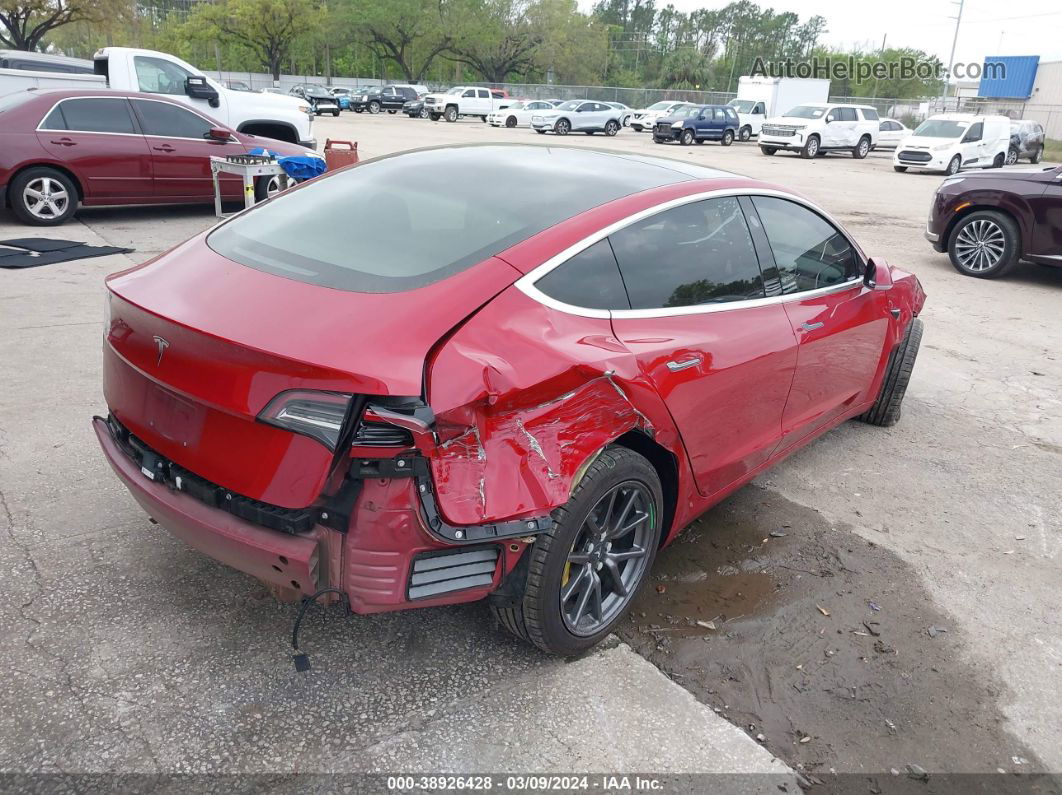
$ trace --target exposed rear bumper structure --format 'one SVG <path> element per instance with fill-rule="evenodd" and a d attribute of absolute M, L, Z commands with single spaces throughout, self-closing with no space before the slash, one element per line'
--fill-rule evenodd
<path fill-rule="evenodd" d="M 304 535 L 291 535 L 256 525 L 202 503 L 194 498 L 152 481 L 141 472 L 134 461 L 119 447 L 106 421 L 98 417 L 93 419 L 93 427 L 109 464 L 136 500 L 149 516 L 178 538 L 218 561 L 278 587 L 313 593 L 321 583 L 320 559 L 321 537 L 324 531 L 319 527 Z"/>

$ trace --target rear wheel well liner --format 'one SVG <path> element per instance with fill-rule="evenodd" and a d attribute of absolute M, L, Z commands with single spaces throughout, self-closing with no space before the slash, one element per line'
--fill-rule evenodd
<path fill-rule="evenodd" d="M 657 472 L 661 483 L 664 501 L 661 528 L 660 543 L 661 547 L 671 535 L 672 525 L 676 516 L 678 495 L 678 461 L 674 454 L 646 433 L 634 428 L 615 439 L 611 444 L 632 450 L 647 459 Z"/>

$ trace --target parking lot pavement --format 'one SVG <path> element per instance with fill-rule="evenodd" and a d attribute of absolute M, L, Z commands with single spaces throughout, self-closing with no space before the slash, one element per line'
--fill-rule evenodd
<path fill-rule="evenodd" d="M 150 526 L 99 456 L 87 419 L 103 409 L 99 383 L 102 275 L 147 258 L 215 222 L 210 208 L 86 209 L 78 222 L 32 234 L 134 247 L 134 254 L 0 273 L 0 475 L 3 577 L 0 613 L 8 686 L 0 692 L 0 767 L 6 770 L 100 770 L 329 771 L 371 769 L 467 769 L 471 759 L 527 770 L 608 769 L 613 763 L 673 770 L 772 770 L 771 755 L 620 644 L 571 664 L 544 658 L 495 630 L 479 604 L 366 618 L 314 611 L 303 629 L 315 669 L 299 677 L 291 668 L 288 643 L 294 609 L 274 602 L 255 581 L 217 565 Z M 1062 539 L 1062 432 L 1059 301 L 1062 271 L 1026 265 L 999 283 L 961 277 L 921 238 L 929 200 L 939 176 L 894 173 L 886 152 L 860 160 L 834 155 L 808 162 L 786 154 L 763 158 L 754 145 L 654 146 L 647 135 L 545 137 L 470 121 L 448 124 L 388 115 L 345 114 L 316 122 L 316 137 L 358 141 L 363 158 L 428 145 L 496 141 L 595 146 L 692 160 L 797 188 L 848 224 L 867 252 L 916 272 L 927 290 L 926 335 L 899 426 L 885 430 L 849 423 L 758 479 L 755 486 L 818 513 L 830 524 L 883 547 L 906 563 L 949 622 L 939 641 L 992 684 L 996 702 L 983 707 L 1048 770 L 1062 771 L 1062 623 L 1057 608 Z M 1 216 L 0 239 L 28 234 L 8 216 Z M 362 233 L 353 217 L 347 235 L 353 248 Z M 943 681 L 936 698 L 959 698 Z M 962 725 L 940 730 L 961 737 Z"/>

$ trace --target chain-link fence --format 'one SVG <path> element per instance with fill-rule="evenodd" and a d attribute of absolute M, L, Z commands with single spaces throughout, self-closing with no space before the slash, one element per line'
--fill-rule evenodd
<path fill-rule="evenodd" d="M 1031 119 L 1041 122 L 1049 138 L 1062 139 L 1062 105 L 1050 105 L 1007 100 L 993 100 L 975 97 L 949 97 L 944 104 L 940 98 L 912 99 L 830 96 L 829 101 L 874 106 L 883 118 L 894 118 L 912 128 L 931 115 L 945 111 L 1004 115 L 1014 119 Z M 476 84 L 506 90 L 510 96 L 529 99 L 586 99 L 609 102 L 621 102 L 633 108 L 644 108 L 661 101 L 685 101 L 704 104 L 725 104 L 737 95 L 731 92 L 667 89 L 510 83 L 495 84 L 480 83 Z M 274 82 L 269 74 L 238 72 L 220 72 L 222 83 L 237 81 L 257 90 L 274 87 Z M 383 81 L 374 78 L 332 77 L 330 85 L 354 89 L 382 85 Z M 278 87 L 285 92 L 298 83 L 327 83 L 322 76 L 282 75 Z M 428 84 L 432 90 L 446 90 L 450 85 Z M 207 72 L 213 76 L 220 73 Z"/>

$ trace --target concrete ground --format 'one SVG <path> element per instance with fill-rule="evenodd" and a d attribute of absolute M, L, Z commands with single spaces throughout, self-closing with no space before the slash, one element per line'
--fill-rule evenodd
<path fill-rule="evenodd" d="M 0 689 L 0 771 L 274 772 L 536 770 L 650 770 L 662 772 L 780 772 L 784 765 L 621 643 L 572 664 L 545 658 L 495 629 L 482 605 L 349 619 L 315 610 L 302 631 L 315 669 L 295 675 L 288 652 L 293 607 L 276 604 L 257 582 L 205 559 L 151 525 L 103 462 L 87 420 L 104 409 L 99 382 L 102 276 L 152 256 L 213 223 L 211 207 L 91 209 L 61 229 L 29 229 L 0 214 L 0 239 L 39 235 L 134 247 L 136 253 L 0 274 L 0 524 L 9 542 L 0 546 L 0 622 L 7 687 Z M 1062 271 L 1025 265 L 1000 283 L 960 277 L 921 237 L 937 176 L 893 173 L 886 152 L 861 161 L 834 155 L 810 162 L 786 155 L 764 158 L 755 146 L 656 147 L 647 136 L 625 131 L 614 139 L 571 135 L 562 142 L 689 159 L 796 188 L 842 219 L 868 251 L 917 273 L 928 293 L 925 340 L 899 426 L 885 430 L 850 422 L 774 469 L 749 488 L 764 488 L 884 547 L 908 563 L 946 616 L 953 652 L 991 681 L 1003 726 L 1051 771 L 1062 771 L 1062 623 L 1058 609 L 1062 531 L 1062 432 L 1059 301 Z M 357 140 L 363 158 L 426 145 L 495 141 L 562 143 L 524 130 L 493 129 L 475 120 L 450 125 L 388 115 L 346 114 L 316 122 L 317 138 Z M 350 244 L 357 245 L 357 219 L 351 219 Z"/>

